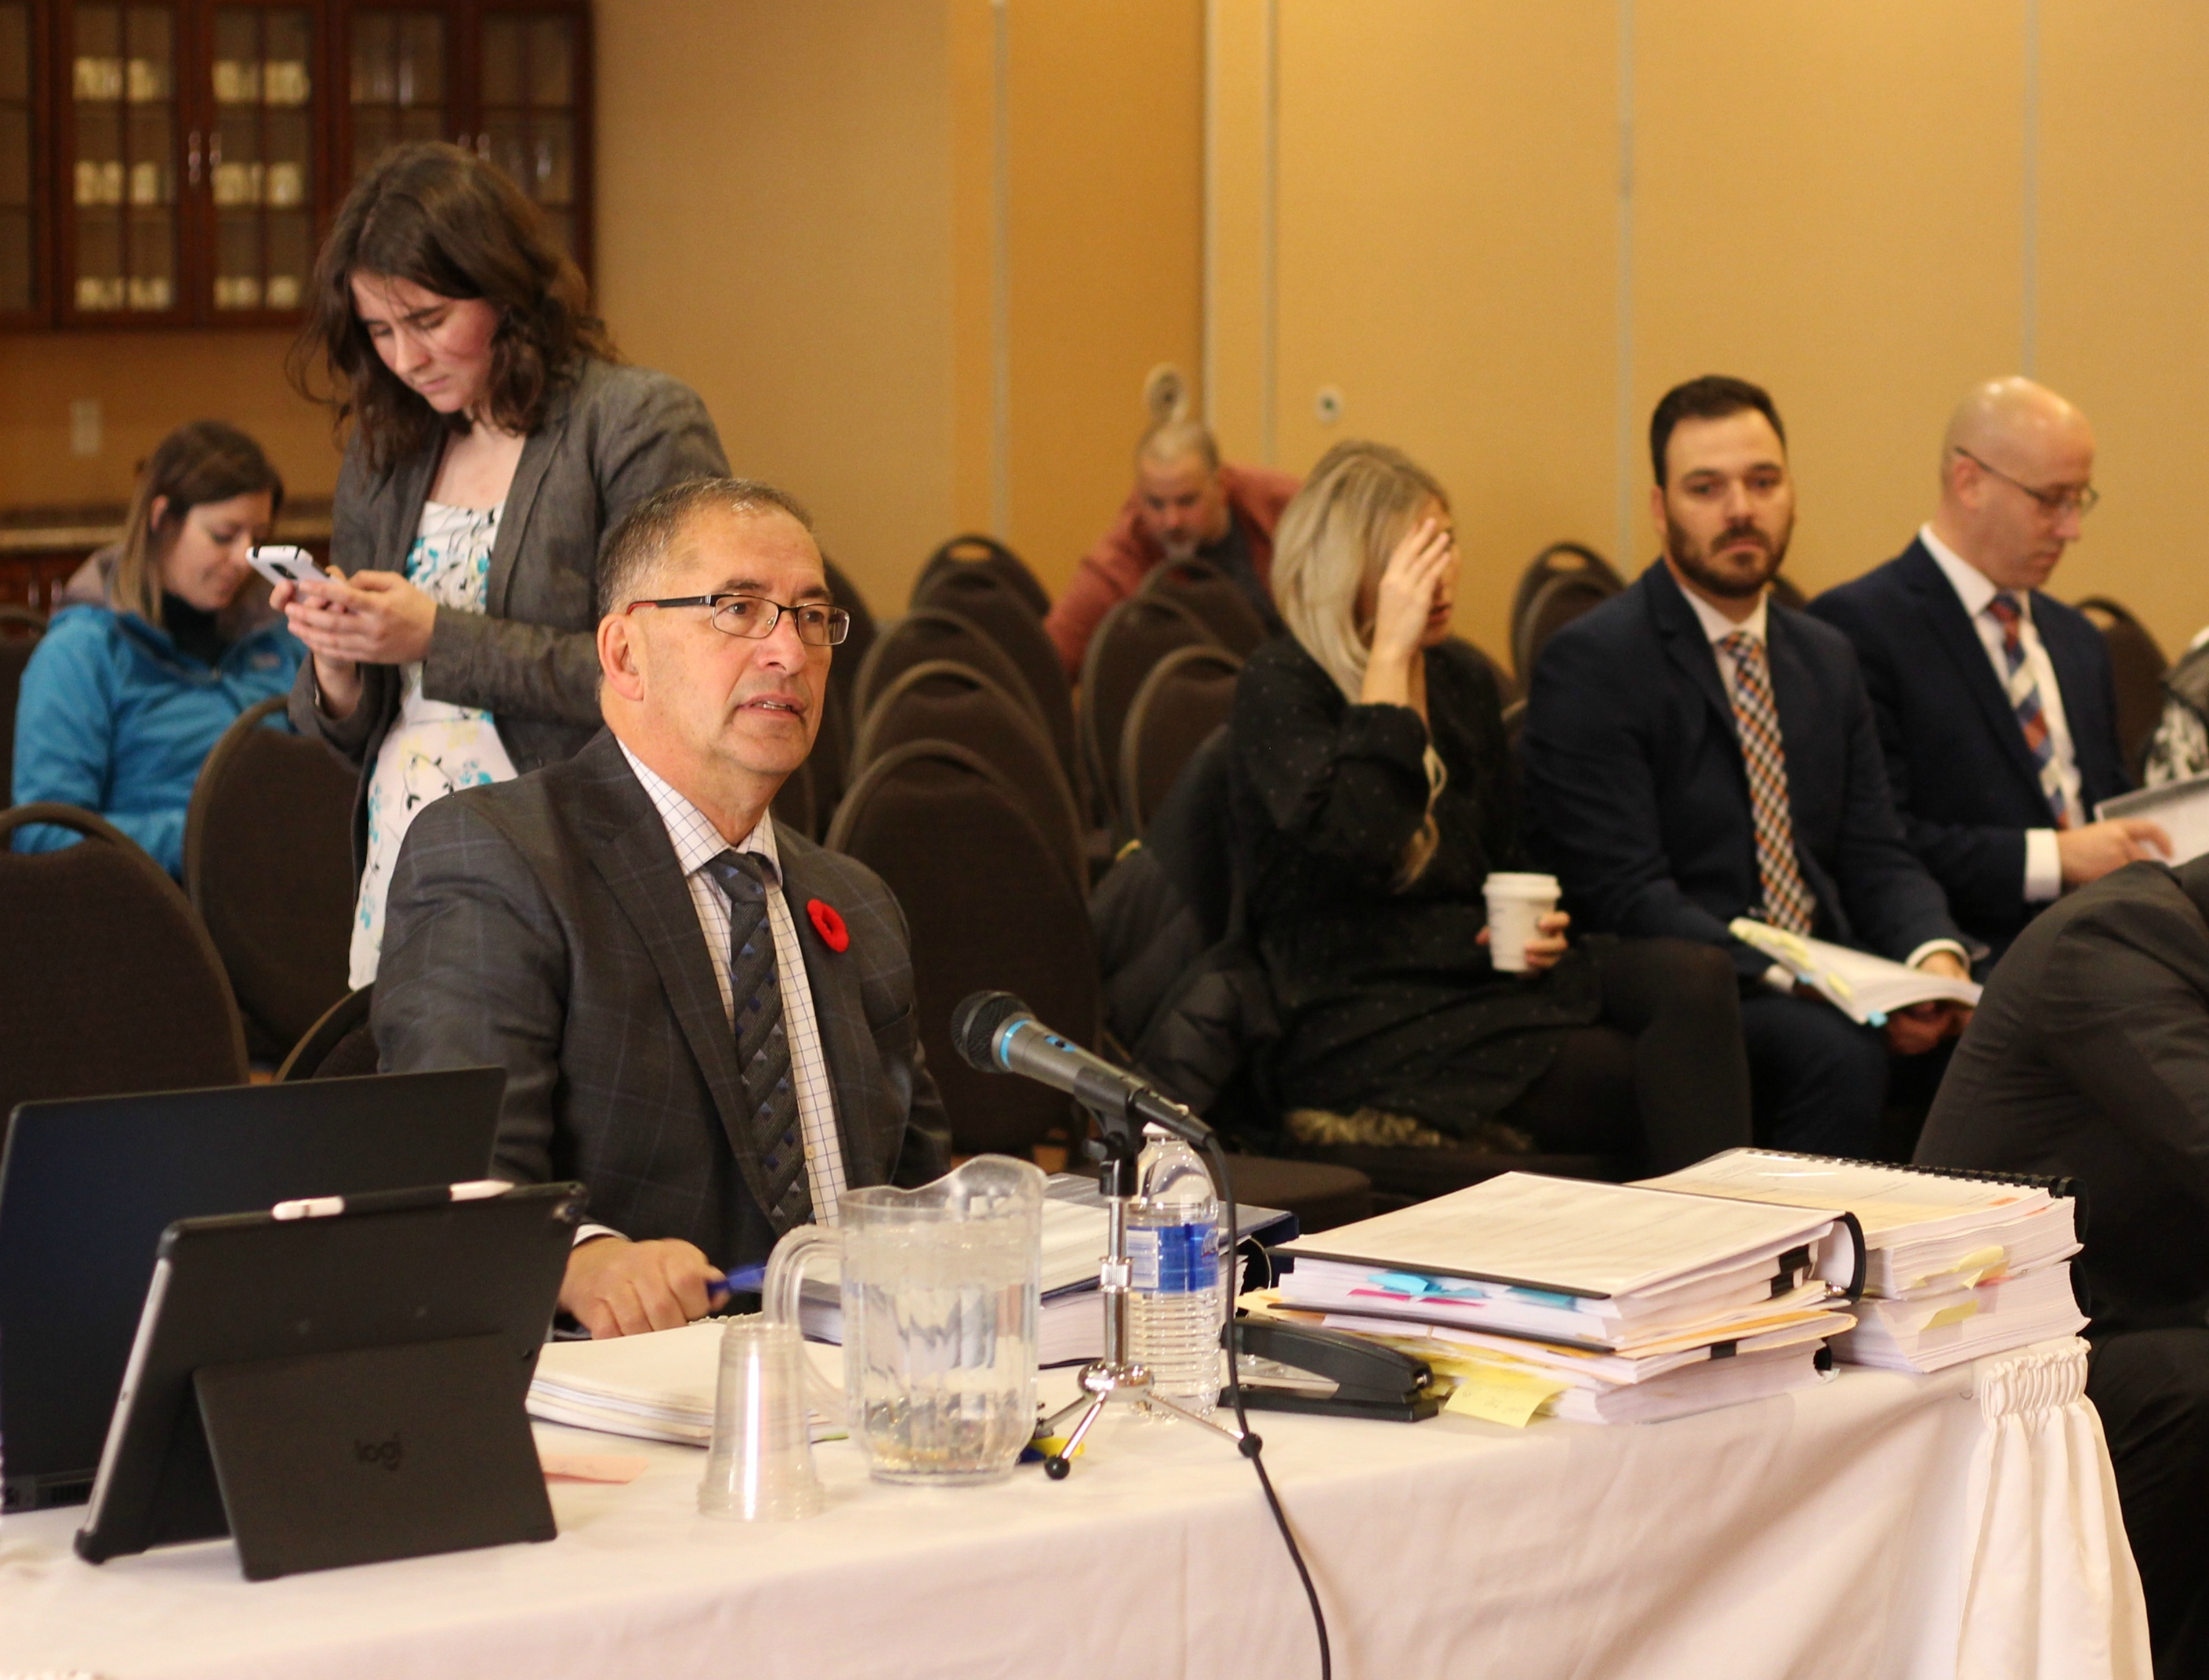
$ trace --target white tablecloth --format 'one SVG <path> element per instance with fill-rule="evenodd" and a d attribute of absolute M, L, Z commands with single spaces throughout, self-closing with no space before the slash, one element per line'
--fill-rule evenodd
<path fill-rule="evenodd" d="M 2145 1626 L 2098 1424 L 2062 1358 L 1917 1378 L 1851 1369 L 1819 1388 L 1658 1425 L 1604 1428 L 1540 1421 L 1523 1432 L 1449 1415 L 1415 1427 L 1255 1414 L 1267 1460 L 1321 1587 L 1340 1677 L 1667 1677 L 2147 1680 Z M 226 1541 L 86 1566 L 69 1551 L 81 1510 L 42 1512 L 0 1525 L 0 1676 L 53 1670 L 129 1680 L 437 1680 L 628 1677 L 831 1680 L 833 1677 L 1307 1677 L 1317 1671 L 1308 1611 L 1247 1465 L 1217 1437 L 1131 1418 L 1101 1427 L 1068 1483 L 1051 1484 L 1033 1467 L 993 1488 L 936 1491 L 872 1484 L 847 1443 L 817 1449 L 831 1509 L 799 1525 L 727 1525 L 695 1514 L 702 1454 L 545 1427 L 547 1448 L 647 1454 L 652 1468 L 629 1486 L 556 1485 L 559 1540 L 246 1584 Z"/>

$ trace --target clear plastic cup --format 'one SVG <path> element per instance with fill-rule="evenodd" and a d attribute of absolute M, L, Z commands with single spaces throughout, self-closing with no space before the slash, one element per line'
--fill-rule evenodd
<path fill-rule="evenodd" d="M 1538 919 L 1556 909 L 1561 897 L 1561 885 L 1554 875 L 1492 871 L 1485 879 L 1484 888 L 1490 932 L 1489 952 L 1493 967 L 1501 972 L 1520 972 L 1527 970 L 1526 946 L 1539 936 Z"/>
<path fill-rule="evenodd" d="M 699 1508 L 707 1515 L 733 1520 L 784 1520 L 809 1517 L 822 1510 L 826 1498 L 811 1457 L 804 1347 L 798 1327 L 751 1314 L 729 1319 L 721 1340 L 714 1424 L 707 1466 L 699 1492 Z"/>

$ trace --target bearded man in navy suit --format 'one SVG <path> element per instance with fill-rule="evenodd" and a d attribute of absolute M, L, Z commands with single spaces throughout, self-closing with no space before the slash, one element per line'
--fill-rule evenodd
<path fill-rule="evenodd" d="M 1959 925 L 1997 958 L 2035 913 L 2060 894 L 2170 846 L 2163 828 L 2141 818 L 2094 822 L 2094 805 L 2129 786 L 2118 738 L 2112 669 L 2099 632 L 2084 615 L 2042 592 L 2093 504 L 2094 437 L 2082 413 L 2056 393 L 2021 377 L 1981 384 L 1955 410 L 1942 444 L 1939 509 L 1899 557 L 1819 598 L 1810 611 L 1845 634 L 1856 649 L 1879 726 L 1892 792 L 1911 847 L 1943 887 Z"/>
<path fill-rule="evenodd" d="M 1896 1014 L 1878 1031 L 1797 990 L 1791 973 L 1729 930 L 1743 916 L 1960 978 L 1965 951 L 1940 888 L 1905 845 L 1858 664 L 1845 636 L 1769 598 L 1794 526 L 1795 493 L 1780 418 L 1769 394 L 1748 382 L 1711 375 L 1674 388 L 1651 419 L 1652 517 L 1664 552 L 1630 588 L 1555 634 L 1536 661 L 1521 749 L 1534 851 L 1555 869 L 1577 923 L 1592 932 L 1696 939 L 1725 949 L 1743 982 L 1742 1015 L 1759 1139 L 1788 1148 L 1860 1157 L 1876 1149 L 1892 1052 L 1919 1056 L 1959 1029 L 1961 1012 L 1936 1003 Z"/>

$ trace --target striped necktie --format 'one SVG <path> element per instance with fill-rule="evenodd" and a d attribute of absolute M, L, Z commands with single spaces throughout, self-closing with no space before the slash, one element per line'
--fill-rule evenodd
<path fill-rule="evenodd" d="M 1764 642 L 1747 631 L 1736 631 L 1724 637 L 1718 645 L 1733 662 L 1736 673 L 1734 711 L 1750 790 L 1757 856 L 1764 897 L 1764 918 L 1772 926 L 1803 936 L 1813 932 L 1817 906 L 1803 877 L 1794 846 L 1784 745 L 1770 684 Z"/>
<path fill-rule="evenodd" d="M 811 1199 L 782 1003 L 774 937 L 767 901 L 768 864 L 757 852 L 725 851 L 704 865 L 724 887 L 730 901 L 730 977 L 738 1065 L 749 1102 L 749 1124 L 766 1186 L 767 1214 L 779 1232 L 807 1222 L 811 1214 Z"/>
<path fill-rule="evenodd" d="M 2021 625 L 2025 615 L 2014 594 L 1999 591 L 1983 609 L 2001 629 L 2006 691 L 2037 768 L 2037 778 L 2058 828 L 2069 828 L 2074 822 L 2064 786 L 2062 771 L 2035 677 L 2022 641 Z"/>

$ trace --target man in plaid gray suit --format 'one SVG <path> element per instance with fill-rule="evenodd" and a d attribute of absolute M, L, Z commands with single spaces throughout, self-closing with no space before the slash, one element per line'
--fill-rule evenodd
<path fill-rule="evenodd" d="M 392 881 L 372 1023 L 385 1071 L 497 1064 L 508 1075 L 492 1170 L 518 1183 L 575 1178 L 588 1186 L 592 1218 L 570 1258 L 560 1303 L 597 1336 L 674 1327 L 707 1312 L 725 1268 L 756 1262 L 792 1224 L 832 1219 L 847 1186 L 926 1182 L 948 1165 L 948 1128 L 918 1039 L 906 918 L 879 876 L 773 822 L 768 804 L 816 738 L 833 649 L 846 633 L 805 513 L 784 493 L 750 481 L 706 479 L 669 489 L 638 505 L 608 539 L 598 580 L 603 732 L 572 759 L 507 782 L 466 789 L 425 808 L 407 833 Z"/>

